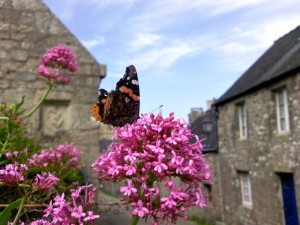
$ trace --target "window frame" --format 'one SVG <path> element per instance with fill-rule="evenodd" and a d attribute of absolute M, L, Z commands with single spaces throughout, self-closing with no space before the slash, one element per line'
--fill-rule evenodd
<path fill-rule="evenodd" d="M 240 178 L 241 188 L 242 202 L 243 206 L 245 206 L 249 208 L 252 208 L 253 204 L 252 193 L 251 185 L 251 181 L 249 172 L 240 172 Z"/>
<path fill-rule="evenodd" d="M 283 133 L 289 133 L 290 131 L 289 113 L 288 106 L 288 102 L 287 89 L 283 87 L 284 88 L 282 88 L 275 90 L 276 111 L 277 129 L 278 133 L 282 134 Z M 283 94 L 282 95 L 282 96 L 279 95 Z M 282 102 L 279 101 L 282 100 Z"/>
<path fill-rule="evenodd" d="M 248 126 L 247 115 L 247 111 L 246 107 L 245 102 L 241 102 L 237 104 L 238 111 L 239 127 L 239 135 L 241 140 L 247 139 L 248 137 Z"/>

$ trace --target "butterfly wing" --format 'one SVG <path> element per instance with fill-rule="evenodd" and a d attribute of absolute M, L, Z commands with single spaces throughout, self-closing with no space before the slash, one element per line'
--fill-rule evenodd
<path fill-rule="evenodd" d="M 102 118 L 99 113 L 100 109 L 99 104 L 95 103 L 91 105 L 91 113 L 92 115 L 96 120 L 101 122 L 102 120 Z"/>
<path fill-rule="evenodd" d="M 99 101 L 97 104 L 93 104 L 91 108 L 92 114 L 97 120 L 106 124 L 110 124 L 114 126 L 123 126 L 128 123 L 132 123 L 136 121 L 139 117 L 140 97 L 139 86 L 136 68 L 132 65 L 127 67 L 124 76 L 117 82 L 116 86 L 116 90 L 112 91 L 108 93 L 104 90 L 100 89 Z"/>
<path fill-rule="evenodd" d="M 120 79 L 116 86 L 116 90 L 118 90 L 126 94 L 134 101 L 139 102 L 140 95 L 138 78 L 136 68 L 132 65 L 127 67 L 124 75 L 123 78 Z"/>
<path fill-rule="evenodd" d="M 91 105 L 91 113 L 94 118 L 98 121 L 103 122 L 104 120 L 104 111 L 105 105 L 107 101 L 108 92 L 106 90 L 102 89 L 99 90 L 100 93 L 98 97 L 98 103 L 95 103 Z"/>

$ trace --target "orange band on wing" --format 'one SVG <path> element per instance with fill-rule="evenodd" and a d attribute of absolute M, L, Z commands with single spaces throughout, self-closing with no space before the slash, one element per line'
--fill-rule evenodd
<path fill-rule="evenodd" d="M 91 113 L 92 115 L 96 120 L 101 122 L 103 120 L 99 113 L 99 109 L 100 111 L 98 104 L 95 103 L 91 105 Z"/>
<path fill-rule="evenodd" d="M 135 95 L 132 91 L 132 89 L 130 89 L 125 86 L 121 86 L 119 89 L 121 92 L 126 93 L 135 101 L 139 101 L 139 96 Z"/>

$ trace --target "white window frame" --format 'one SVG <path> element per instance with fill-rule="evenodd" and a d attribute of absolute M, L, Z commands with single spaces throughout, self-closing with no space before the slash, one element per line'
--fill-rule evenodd
<path fill-rule="evenodd" d="M 241 186 L 242 200 L 243 205 L 247 207 L 252 208 L 253 203 L 252 200 L 251 182 L 249 173 L 247 172 L 241 172 L 240 175 Z"/>
<path fill-rule="evenodd" d="M 276 103 L 277 125 L 278 131 L 280 133 L 286 133 L 290 131 L 289 120 L 288 103 L 287 90 L 284 88 L 283 88 L 275 91 Z"/>
<path fill-rule="evenodd" d="M 244 102 L 237 104 L 238 108 L 239 125 L 240 137 L 240 139 L 247 139 L 248 133 L 247 118 L 247 114 L 246 107 Z"/>

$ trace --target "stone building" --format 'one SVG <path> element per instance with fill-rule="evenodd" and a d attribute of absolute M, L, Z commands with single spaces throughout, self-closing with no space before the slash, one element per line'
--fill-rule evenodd
<path fill-rule="evenodd" d="M 255 225 L 299 225 L 300 187 L 300 162 L 299 158 L 300 146 L 300 26 L 276 41 L 217 101 L 214 105 L 218 112 L 218 153 L 215 157 L 219 163 L 220 170 L 216 171 L 215 179 L 220 185 L 212 185 L 212 202 L 207 208 L 199 213 L 208 220 L 217 221 L 221 224 L 240 225 L 248 224 Z"/>
<path fill-rule="evenodd" d="M 90 105 L 97 100 L 97 93 L 100 80 L 105 76 L 105 65 L 100 65 L 94 58 L 76 38 L 55 16 L 41 0 L 0 0 L 0 103 L 6 103 L 19 102 L 24 94 L 25 96 L 24 108 L 31 109 L 38 101 L 45 92 L 47 85 L 45 79 L 39 76 L 37 72 L 38 60 L 49 48 L 55 45 L 62 44 L 70 47 L 76 54 L 80 65 L 80 69 L 73 77 L 72 84 L 67 86 L 61 86 L 55 87 L 46 100 L 44 104 L 29 120 L 31 134 L 37 137 L 43 145 L 54 145 L 58 143 L 71 142 L 78 146 L 84 153 L 82 160 L 87 166 L 91 164 L 99 153 L 98 141 L 99 135 L 99 124 L 91 120 L 90 113 Z"/>
<path fill-rule="evenodd" d="M 220 192 L 219 193 L 221 182 L 220 176 L 220 161 L 218 151 L 218 133 L 217 124 L 218 114 L 215 107 L 211 107 L 211 103 L 217 101 L 214 99 L 207 102 L 207 110 L 205 111 L 201 108 L 192 108 L 189 117 L 189 124 L 193 134 L 197 134 L 203 145 L 202 151 L 206 159 L 211 166 L 211 172 L 213 175 L 213 183 L 206 182 L 201 185 L 202 189 L 207 197 L 207 206 L 199 210 L 198 206 L 189 209 L 189 215 L 191 215 L 203 218 L 211 222 L 221 221 L 222 196 Z"/>

